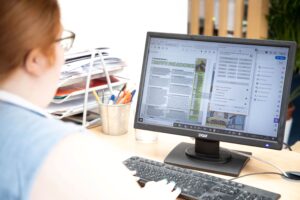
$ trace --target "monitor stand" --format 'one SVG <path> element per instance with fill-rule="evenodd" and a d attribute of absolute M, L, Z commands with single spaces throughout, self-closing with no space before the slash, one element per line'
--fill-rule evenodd
<path fill-rule="evenodd" d="M 165 159 L 164 162 L 168 164 L 176 165 L 182 167 L 198 170 L 201 170 L 209 172 L 222 174 L 232 176 L 238 176 L 245 165 L 248 162 L 249 158 L 229 151 L 219 147 L 219 141 L 215 141 L 197 138 L 195 140 L 195 144 L 185 143 L 184 142 L 177 145 L 168 155 Z M 252 153 L 246 152 L 242 152 L 245 153 L 250 154 Z"/>

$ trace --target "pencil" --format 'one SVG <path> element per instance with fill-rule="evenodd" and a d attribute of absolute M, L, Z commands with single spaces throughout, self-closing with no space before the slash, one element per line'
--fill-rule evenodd
<path fill-rule="evenodd" d="M 96 99 L 99 104 L 101 103 L 100 100 L 100 99 L 95 90 L 93 90 L 93 95 L 94 95 Z"/>

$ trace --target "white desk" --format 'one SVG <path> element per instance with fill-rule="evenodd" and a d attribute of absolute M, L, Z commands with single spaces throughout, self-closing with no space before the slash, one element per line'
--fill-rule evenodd
<path fill-rule="evenodd" d="M 119 149 L 121 154 L 135 155 L 155 160 L 162 162 L 168 153 L 179 143 L 184 141 L 194 143 L 191 138 L 180 136 L 161 133 L 158 134 L 158 142 L 148 144 L 135 141 L 134 129 L 132 127 L 127 134 L 120 136 L 111 136 L 102 134 L 99 126 L 98 128 L 91 129 L 95 133 L 104 141 L 111 143 Z M 236 181 L 263 189 L 275 192 L 281 194 L 281 200 L 295 200 L 300 199 L 300 182 L 287 180 L 277 175 L 255 175 L 253 176 L 246 177 L 236 180 Z M 300 171 L 300 153 L 295 152 L 291 152 L 287 150 L 278 151 L 260 148 L 225 143 L 221 143 L 221 146 L 238 150 L 251 151 L 256 156 L 269 161 L 279 166 L 285 170 L 294 170 Z M 255 160 L 250 160 L 241 173 L 241 175 L 251 173 L 258 172 L 271 171 L 278 172 L 270 166 Z M 232 178 L 228 176 L 213 174 L 225 178 Z"/>

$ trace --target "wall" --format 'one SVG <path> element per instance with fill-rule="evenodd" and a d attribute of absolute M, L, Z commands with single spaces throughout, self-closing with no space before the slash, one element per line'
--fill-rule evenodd
<path fill-rule="evenodd" d="M 74 44 L 74 49 L 85 49 L 95 47 L 105 46 L 109 47 L 128 64 L 127 75 L 132 79 L 137 81 L 139 79 L 144 50 L 146 32 L 151 31 L 181 33 L 187 33 L 188 4 L 188 0 L 179 0 L 175 1 L 171 0 L 83 0 L 60 0 L 62 15 L 62 21 L 65 28 L 76 32 L 76 40 Z"/>

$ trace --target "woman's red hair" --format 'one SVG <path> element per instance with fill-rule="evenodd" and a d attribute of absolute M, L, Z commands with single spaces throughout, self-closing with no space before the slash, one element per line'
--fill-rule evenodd
<path fill-rule="evenodd" d="M 60 12 L 57 0 L 0 0 L 0 74 L 1 80 L 19 66 L 23 65 L 27 55 L 32 50 L 37 48 L 41 49 L 44 54 L 50 57 L 52 57 L 54 53 L 53 45 L 60 31 L 61 26 L 60 23 Z"/>

